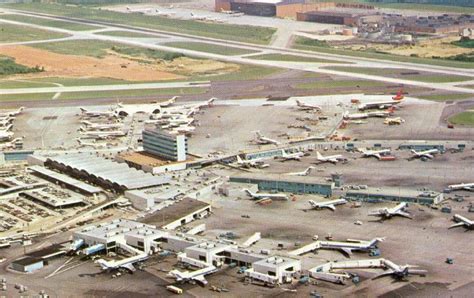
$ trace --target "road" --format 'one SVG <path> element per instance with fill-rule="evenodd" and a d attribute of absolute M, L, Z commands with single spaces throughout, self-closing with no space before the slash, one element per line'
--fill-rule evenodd
<path fill-rule="evenodd" d="M 0 20 L 2 22 L 19 25 L 25 25 L 40 29 L 70 34 L 76 38 L 100 40 L 165 51 L 178 52 L 186 55 L 209 59 L 213 59 L 232 63 L 247 64 L 296 70 L 342 76 L 360 79 L 379 81 L 389 83 L 415 86 L 453 92 L 474 94 L 474 89 L 457 86 L 460 82 L 452 83 L 435 83 L 414 81 L 377 75 L 371 75 L 332 70 L 322 68 L 331 65 L 342 65 L 344 64 L 271 61 L 250 59 L 245 56 L 229 56 L 193 50 L 175 48 L 165 45 L 161 42 L 157 44 L 155 40 L 101 35 L 94 34 L 95 30 L 78 32 L 69 30 L 5 20 Z M 290 54 L 302 57 L 309 57 L 334 60 L 339 62 L 352 63 L 346 66 L 382 68 L 400 68 L 449 75 L 460 75 L 474 77 L 474 69 L 462 69 L 421 64 L 417 64 L 356 57 L 350 57 L 341 55 L 318 53 L 287 49 L 270 46 L 263 46 L 237 42 L 226 42 L 226 44 L 259 52 L 263 51 L 267 53 Z M 174 33 L 137 27 L 120 25 L 86 20 L 45 15 L 41 15 L 42 19 L 63 20 L 87 24 L 104 25 L 111 30 L 124 30 L 133 32 L 157 34 L 161 37 L 166 36 L 168 42 L 178 39 L 193 42 L 203 42 L 222 45 L 222 40 Z M 19 14 L 38 17 L 38 14 L 12 11 Z"/>

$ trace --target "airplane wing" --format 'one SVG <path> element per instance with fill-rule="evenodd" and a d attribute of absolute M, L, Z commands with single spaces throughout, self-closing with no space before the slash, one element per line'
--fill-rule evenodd
<path fill-rule="evenodd" d="M 460 227 L 464 226 L 464 222 L 461 222 L 454 224 L 449 227 L 448 229 L 459 227 Z"/>
<path fill-rule="evenodd" d="M 423 154 L 422 156 L 426 157 L 427 158 L 432 159 L 435 157 L 431 154 Z"/>
<path fill-rule="evenodd" d="M 332 204 L 328 204 L 330 205 L 326 205 L 324 206 L 333 211 L 337 210 L 336 209 L 335 206 Z"/>
<path fill-rule="evenodd" d="M 395 213 L 403 217 L 405 217 L 411 219 L 412 219 L 411 215 L 409 213 L 401 211 L 399 211 Z"/>
<path fill-rule="evenodd" d="M 192 278 L 192 279 L 205 285 L 206 283 L 207 285 L 207 281 L 204 276 L 204 275 L 199 275 Z"/>
<path fill-rule="evenodd" d="M 382 158 L 380 157 L 382 156 L 378 153 L 374 154 L 374 156 L 378 159 Z"/>
<path fill-rule="evenodd" d="M 329 159 L 327 160 L 333 163 L 337 163 L 339 161 L 335 158 L 331 158 L 333 159 Z"/>
<path fill-rule="evenodd" d="M 127 263 L 129 264 L 125 264 L 121 266 L 120 267 L 130 270 L 131 272 L 135 272 L 136 270 L 136 268 L 134 267 L 132 263 Z"/>
<path fill-rule="evenodd" d="M 389 270 L 385 271 L 379 274 L 372 278 L 374 281 L 374 279 L 378 279 L 383 277 L 391 275 L 395 273 L 396 272 L 392 270 Z"/>
<path fill-rule="evenodd" d="M 352 249 L 348 248 L 341 248 L 341 252 L 342 250 L 346 255 L 351 256 L 352 254 Z"/>
<path fill-rule="evenodd" d="M 467 186 L 469 187 L 465 187 L 462 189 L 469 191 L 474 191 L 474 187 Z"/>

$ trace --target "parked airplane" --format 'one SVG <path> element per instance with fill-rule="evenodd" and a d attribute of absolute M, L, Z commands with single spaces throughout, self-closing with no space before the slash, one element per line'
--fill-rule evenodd
<path fill-rule="evenodd" d="M 315 167 L 313 166 L 309 166 L 307 169 L 301 172 L 298 172 L 286 173 L 286 175 L 295 176 L 306 176 L 310 174 L 311 172 Z"/>
<path fill-rule="evenodd" d="M 400 216 L 405 217 L 411 219 L 411 217 L 409 213 L 405 212 L 405 210 L 408 206 L 407 202 L 402 202 L 396 206 L 392 208 L 388 208 L 386 207 L 369 213 L 369 216 L 378 216 L 384 218 L 382 219 L 387 219 L 392 217 L 393 216 Z"/>
<path fill-rule="evenodd" d="M 0 118 L 0 127 L 5 127 L 11 124 L 15 118 L 10 118 L 12 117 L 8 116 L 4 118 Z"/>
<path fill-rule="evenodd" d="M 392 118 L 388 117 L 384 119 L 384 124 L 389 125 L 400 125 L 406 121 L 400 117 L 396 117 Z"/>
<path fill-rule="evenodd" d="M 385 268 L 386 270 L 380 274 L 373 278 L 374 279 L 380 278 L 386 276 L 392 276 L 398 280 L 402 280 L 406 279 L 409 275 L 424 275 L 428 272 L 427 271 L 422 269 L 412 269 L 418 266 L 408 265 L 398 265 L 393 262 L 389 260 L 385 259 L 384 262 Z"/>
<path fill-rule="evenodd" d="M 282 194 L 264 193 L 254 193 L 247 189 L 244 189 L 245 192 L 253 199 L 258 199 L 256 200 L 263 199 L 284 200 L 288 200 L 288 196 L 286 194 Z"/>
<path fill-rule="evenodd" d="M 448 186 L 448 190 L 453 191 L 457 190 L 461 190 L 474 191 L 474 183 L 460 183 L 462 184 L 450 185 Z"/>
<path fill-rule="evenodd" d="M 113 123 L 109 124 L 101 123 L 95 123 L 85 120 L 81 121 L 85 126 L 86 127 L 82 129 L 84 130 L 108 130 L 124 128 L 122 123 Z"/>
<path fill-rule="evenodd" d="M 151 104 L 147 104 L 127 105 L 117 104 L 117 108 L 114 111 L 115 116 L 122 117 L 124 117 L 138 113 L 147 114 L 157 114 L 161 113 L 161 108 L 160 104 L 153 103 Z"/>
<path fill-rule="evenodd" d="M 353 251 L 368 251 L 371 249 L 376 247 L 378 243 L 384 241 L 384 238 L 375 238 L 369 241 L 361 240 L 349 239 L 343 242 L 339 241 L 319 241 L 319 249 L 333 249 L 340 250 L 348 256 L 352 255 Z"/>
<path fill-rule="evenodd" d="M 299 151 L 300 152 L 291 153 L 287 153 L 283 148 L 281 151 L 282 154 L 283 155 L 275 157 L 283 161 L 293 160 L 300 161 L 301 159 L 304 155 L 304 153 Z"/>
<path fill-rule="evenodd" d="M 204 276 L 207 275 L 217 272 L 217 268 L 215 266 L 211 265 L 209 266 L 195 271 L 187 272 L 189 271 L 183 272 L 182 272 L 178 270 L 173 270 L 168 273 L 168 275 L 176 279 L 176 281 L 181 282 L 194 281 L 199 283 L 203 285 L 205 285 L 208 283 Z"/>
<path fill-rule="evenodd" d="M 449 227 L 450 228 L 454 228 L 463 226 L 467 229 L 471 230 L 474 229 L 474 220 L 470 220 L 458 214 L 455 214 L 453 217 L 453 221 L 455 221 L 457 223 Z"/>
<path fill-rule="evenodd" d="M 403 97 L 402 99 L 395 99 L 384 101 L 379 101 L 364 103 L 360 104 L 358 107 L 359 110 L 374 109 L 384 109 L 388 108 L 393 107 L 399 104 L 403 101 Z"/>
<path fill-rule="evenodd" d="M 413 158 L 429 159 L 433 159 L 435 154 L 438 154 L 440 150 L 436 149 L 430 149 L 428 150 L 420 151 L 412 150 L 410 151 L 414 154 Z"/>
<path fill-rule="evenodd" d="M 344 156 L 340 155 L 324 156 L 322 156 L 320 152 L 317 152 L 317 161 L 322 162 L 330 162 L 336 164 L 337 162 L 347 160 Z"/>
<path fill-rule="evenodd" d="M 81 134 L 86 136 L 98 139 L 104 139 L 121 137 L 126 135 L 127 133 L 124 131 L 88 131 L 84 132 L 81 132 Z"/>
<path fill-rule="evenodd" d="M 323 109 L 320 106 L 309 104 L 303 102 L 299 100 L 296 100 L 297 106 L 302 110 L 313 110 L 320 111 Z"/>
<path fill-rule="evenodd" d="M 137 13 L 142 14 L 151 13 L 152 11 L 152 9 L 151 8 L 139 9 L 133 9 L 128 6 L 126 8 L 127 12 L 132 13 Z"/>
<path fill-rule="evenodd" d="M 8 142 L 0 144 L 0 150 L 13 149 L 15 149 L 18 143 L 22 141 L 22 138 L 16 138 Z"/>
<path fill-rule="evenodd" d="M 192 20 L 203 21 L 205 21 L 209 19 L 210 18 L 209 16 L 201 15 L 195 15 L 195 14 L 191 12 L 190 15 Z"/>
<path fill-rule="evenodd" d="M 160 9 L 155 9 L 154 15 L 155 14 L 159 16 L 165 17 L 169 17 L 175 14 L 170 12 L 165 12 L 158 10 Z"/>
<path fill-rule="evenodd" d="M 80 107 L 80 109 L 82 113 L 82 115 L 90 117 L 115 117 L 114 111 L 92 111 L 85 108 Z"/>
<path fill-rule="evenodd" d="M 309 204 L 311 205 L 312 209 L 316 209 L 319 210 L 325 208 L 327 208 L 333 211 L 335 211 L 336 208 L 334 207 L 337 205 L 345 204 L 348 202 L 344 199 L 335 199 L 337 200 L 333 200 L 324 202 L 316 202 L 312 200 L 309 200 Z"/>
<path fill-rule="evenodd" d="M 85 142 L 80 139 L 77 139 L 77 143 L 78 142 L 80 147 L 86 147 L 88 146 L 93 148 L 96 149 L 106 148 L 107 146 L 107 144 L 101 143 L 97 143 Z"/>
<path fill-rule="evenodd" d="M 164 102 L 158 103 L 161 107 L 168 107 L 174 104 L 179 97 L 180 96 L 175 96 L 170 99 Z"/>
<path fill-rule="evenodd" d="M 9 130 L 12 128 L 12 124 L 11 124 L 6 127 L 0 129 L 0 141 L 6 141 L 11 140 L 12 136 L 13 138 L 14 133 Z"/>
<path fill-rule="evenodd" d="M 264 163 L 262 159 L 260 158 L 248 160 L 242 160 L 242 159 L 238 154 L 237 156 L 237 165 L 243 167 L 248 167 L 265 168 L 269 166 L 268 164 Z"/>
<path fill-rule="evenodd" d="M 256 140 L 257 144 L 271 144 L 278 145 L 281 143 L 277 141 L 264 136 L 264 135 L 261 134 L 260 131 L 256 131 Z"/>
<path fill-rule="evenodd" d="M 148 259 L 149 255 L 145 253 L 127 258 L 120 260 L 115 260 L 107 261 L 103 259 L 100 259 L 95 262 L 97 263 L 101 266 L 102 270 L 115 270 L 121 268 L 127 269 L 128 270 L 132 272 L 136 271 L 135 267 L 132 265 L 138 262 L 142 262 Z"/>
<path fill-rule="evenodd" d="M 390 149 L 372 150 L 363 149 L 359 149 L 359 150 L 363 155 L 363 157 L 376 157 L 377 159 L 381 159 L 383 155 L 387 155 L 390 154 L 391 150 Z"/>
<path fill-rule="evenodd" d="M 14 117 L 20 114 L 25 108 L 26 107 L 21 107 L 17 109 L 18 110 L 3 112 L 4 113 L 0 113 L 0 118 L 10 117 Z"/>

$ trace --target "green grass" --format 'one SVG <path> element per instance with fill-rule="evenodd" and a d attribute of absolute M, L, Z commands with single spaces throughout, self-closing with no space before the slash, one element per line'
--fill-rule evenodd
<path fill-rule="evenodd" d="M 25 88 L 45 87 L 58 86 L 54 84 L 55 82 L 64 86 L 85 86 L 108 85 L 126 84 L 143 83 L 151 83 L 149 82 L 132 82 L 123 80 L 107 78 L 76 78 L 54 77 L 48 77 L 44 78 L 40 78 L 24 80 L 8 80 L 0 81 L 0 88 L 4 89 Z"/>
<path fill-rule="evenodd" d="M 14 101 L 18 102 L 25 101 L 49 100 L 54 96 L 54 93 L 38 93 L 34 94 L 0 94 L 0 102 L 3 101 Z"/>
<path fill-rule="evenodd" d="M 1 89 L 8 89 L 27 88 L 46 87 L 50 87 L 54 86 L 53 84 L 49 84 L 49 83 L 30 80 L 26 81 L 6 80 L 0 80 L 0 92 L 1 94 Z"/>
<path fill-rule="evenodd" d="M 19 64 L 16 63 L 14 59 L 8 57 L 4 57 L 0 56 L 0 76 L 4 75 L 2 76 L 17 74 L 22 74 L 35 73 L 44 71 L 44 69 L 39 66 L 34 67 L 30 67 Z"/>
<path fill-rule="evenodd" d="M 425 58 L 411 57 L 371 51 L 358 51 L 332 48 L 325 45 L 311 45 L 311 39 L 303 37 L 297 37 L 292 48 L 303 50 L 342 55 L 357 57 L 377 59 L 401 62 L 442 66 L 462 68 L 474 68 L 474 63 L 455 61 L 444 59 L 437 59 Z"/>
<path fill-rule="evenodd" d="M 296 85 L 296 88 L 301 89 L 314 89 L 335 88 L 351 88 L 375 87 L 384 86 L 387 84 L 383 82 L 374 81 L 362 80 L 336 80 L 332 81 L 321 81 L 306 83 L 301 83 Z"/>
<path fill-rule="evenodd" d="M 458 41 L 455 41 L 451 43 L 453 44 L 460 47 L 469 48 L 474 48 L 474 39 L 464 38 L 463 38 Z"/>
<path fill-rule="evenodd" d="M 397 72 L 403 71 L 403 69 L 394 69 L 390 68 L 384 69 L 379 68 L 361 67 L 352 67 L 336 66 L 332 66 L 330 67 L 325 67 L 325 69 L 347 72 L 351 73 L 355 73 L 371 75 L 382 75 L 387 76 L 393 73 L 394 74 Z"/>
<path fill-rule="evenodd" d="M 102 58 L 106 56 L 108 50 L 117 44 L 109 42 L 93 40 L 71 40 L 69 41 L 64 41 L 47 43 L 35 44 L 30 46 L 60 54 L 71 55 L 78 55 L 94 57 L 98 58 Z"/>
<path fill-rule="evenodd" d="M 190 20 L 184 20 L 155 16 L 148 16 L 135 13 L 127 14 L 86 7 L 56 4 L 36 3 L 19 3 L 17 4 L 4 4 L 2 7 L 56 15 L 111 23 L 128 25 L 173 32 L 182 33 L 200 36 L 260 44 L 268 44 L 276 30 L 273 28 L 244 25 L 218 24 L 201 22 Z"/>
<path fill-rule="evenodd" d="M 192 50 L 202 52 L 224 55 L 228 56 L 241 55 L 256 53 L 256 51 L 244 49 L 234 47 L 222 46 L 213 44 L 194 42 L 172 42 L 164 44 L 165 46 L 174 47 L 182 49 Z"/>
<path fill-rule="evenodd" d="M 474 111 L 466 111 L 455 115 L 449 118 L 448 121 L 453 124 L 459 125 L 474 126 Z"/>
<path fill-rule="evenodd" d="M 207 92 L 208 88 L 194 88 L 178 88 L 156 89 L 131 90 L 111 91 L 104 91 L 82 92 L 74 92 L 62 93 L 58 99 L 61 100 L 70 100 L 87 99 L 110 98 L 131 97 L 148 96 L 171 95 L 203 94 Z"/>
<path fill-rule="evenodd" d="M 82 31 L 98 29 L 101 27 L 89 25 L 69 22 L 56 20 L 47 19 L 27 16 L 21 15 L 17 15 L 11 14 L 13 15 L 3 15 L 2 18 L 3 19 L 38 25 L 42 26 L 58 28 L 75 31 Z"/>
<path fill-rule="evenodd" d="M 119 46 L 113 46 L 111 49 L 115 52 L 125 55 L 134 57 L 152 59 L 156 59 L 170 61 L 185 56 L 185 55 L 178 53 L 169 52 L 151 49 L 137 47 Z"/>
<path fill-rule="evenodd" d="M 432 83 L 444 83 L 461 82 L 466 81 L 473 80 L 474 78 L 465 76 L 447 75 L 406 75 L 408 76 L 404 76 L 401 78 L 416 81 Z"/>
<path fill-rule="evenodd" d="M 119 30 L 116 30 L 112 31 L 108 31 L 98 32 L 94 34 L 100 35 L 111 36 L 120 37 L 139 38 L 157 38 L 161 37 L 157 35 L 146 34 L 137 32 L 123 31 Z"/>
<path fill-rule="evenodd" d="M 250 80 L 261 79 L 269 76 L 275 74 L 285 71 L 284 69 L 276 68 L 272 67 L 268 67 L 249 65 L 240 65 L 239 71 L 218 75 L 198 75 L 192 76 L 186 79 L 186 81 L 200 81 L 204 80 L 217 81 L 229 81 Z"/>
<path fill-rule="evenodd" d="M 0 43 L 18 42 L 38 40 L 43 40 L 61 38 L 69 36 L 65 34 L 42 30 L 28 27 L 2 23 L 0 23 Z"/>
<path fill-rule="evenodd" d="M 340 63 L 342 62 L 332 60 L 322 59 L 317 58 L 309 57 L 296 56 L 287 54 L 261 54 L 263 55 L 259 55 L 248 57 L 250 59 L 263 60 L 284 61 L 294 62 L 325 63 Z"/>
<path fill-rule="evenodd" d="M 470 98 L 474 98 L 474 95 L 470 94 L 460 93 L 462 94 L 441 94 L 429 95 L 419 96 L 419 98 L 428 100 L 437 101 L 452 101 L 466 99 Z"/>

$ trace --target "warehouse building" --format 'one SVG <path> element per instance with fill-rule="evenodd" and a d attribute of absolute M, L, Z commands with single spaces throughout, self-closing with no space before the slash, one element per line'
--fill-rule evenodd
<path fill-rule="evenodd" d="M 258 189 L 264 191 L 268 191 L 285 192 L 299 194 L 316 194 L 326 196 L 328 197 L 332 195 L 334 187 L 334 182 L 318 181 L 313 177 L 301 177 L 266 174 L 265 175 L 253 174 L 243 174 L 241 175 L 230 177 L 229 181 L 237 183 L 256 184 L 258 185 Z"/>
<path fill-rule="evenodd" d="M 288 283 L 292 281 L 293 278 L 297 272 L 301 271 L 301 262 L 300 260 L 277 256 L 274 256 L 258 261 L 252 264 L 252 268 L 247 269 L 244 275 L 252 280 L 256 280 L 267 283 L 274 284 Z"/>
<path fill-rule="evenodd" d="M 173 161 L 185 161 L 187 153 L 187 140 L 185 134 L 171 134 L 158 128 L 146 128 L 143 132 L 143 148 L 145 152 Z"/>
<path fill-rule="evenodd" d="M 44 263 L 42 259 L 26 256 L 24 257 L 19 259 L 12 262 L 11 265 L 12 269 L 19 272 L 27 273 L 31 273 L 38 270 L 43 268 L 44 267 Z"/>
<path fill-rule="evenodd" d="M 420 191 L 408 189 L 400 188 L 388 188 L 390 187 L 377 188 L 369 187 L 364 189 L 352 189 L 347 191 L 344 195 L 345 199 L 372 202 L 392 201 L 399 202 L 403 202 L 425 204 L 431 205 L 432 204 L 438 204 L 444 199 L 443 194 L 438 192 L 432 191 Z"/>

